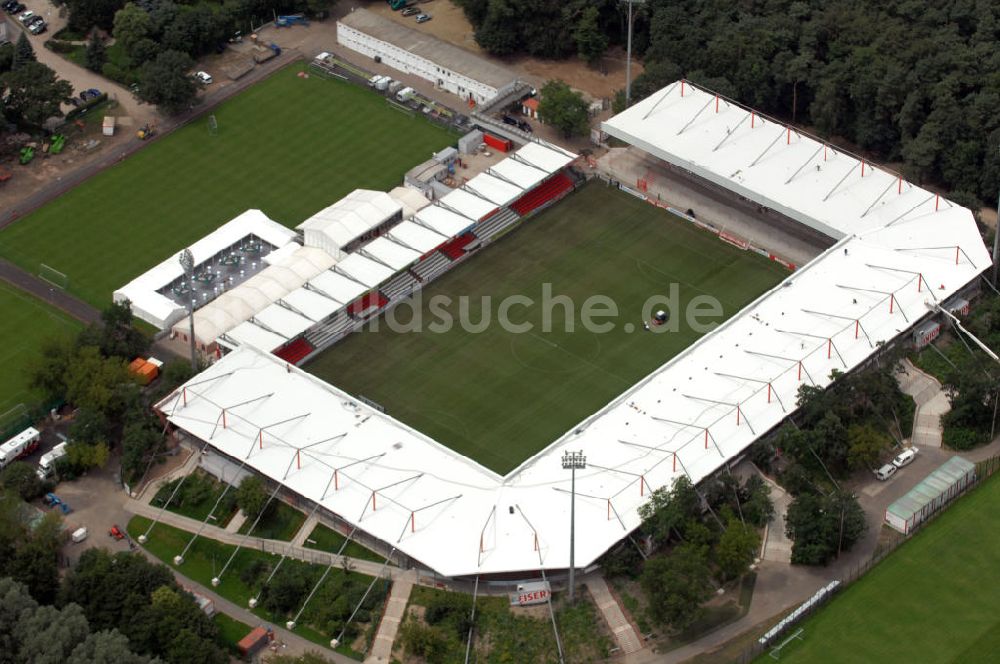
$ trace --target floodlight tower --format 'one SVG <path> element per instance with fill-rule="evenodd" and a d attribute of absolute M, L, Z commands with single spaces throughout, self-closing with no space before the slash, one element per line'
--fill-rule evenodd
<path fill-rule="evenodd" d="M 628 7 L 627 32 L 627 49 L 626 74 L 625 107 L 628 108 L 630 104 L 631 88 L 631 62 L 632 44 L 633 22 L 633 4 L 644 4 L 646 0 L 620 0 L 627 3 Z"/>
<path fill-rule="evenodd" d="M 1000 195 L 998 195 L 997 212 L 997 222 L 995 226 L 994 233 L 993 260 L 993 268 L 992 281 L 995 287 L 998 285 L 998 262 L 1000 262 Z"/>
<path fill-rule="evenodd" d="M 193 298 L 188 298 L 187 305 L 189 317 L 189 325 L 191 362 L 192 370 L 197 371 L 196 345 L 194 331 L 194 302 Z M 179 255 L 178 259 L 188 279 L 188 283 L 193 287 L 195 266 L 193 254 L 190 249 L 186 248 Z"/>
<path fill-rule="evenodd" d="M 569 600 L 570 604 L 574 603 L 575 585 L 574 575 L 575 573 L 575 471 L 578 469 L 585 469 L 586 465 L 586 457 L 582 451 L 573 452 L 565 451 L 562 457 L 562 468 L 571 470 L 571 505 L 570 528 L 570 551 L 569 574 Z"/>

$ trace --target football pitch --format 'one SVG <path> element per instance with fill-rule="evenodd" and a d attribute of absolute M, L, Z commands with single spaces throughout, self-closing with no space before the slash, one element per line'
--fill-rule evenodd
<path fill-rule="evenodd" d="M 960 500 L 854 584 L 834 598 L 829 605 L 801 625 L 804 638 L 783 648 L 779 661 L 796 663 L 917 662 L 923 664 L 996 661 L 1000 638 L 1000 496 L 1000 478 L 994 477 Z M 772 658 L 763 654 L 757 662 L 774 662 Z"/>
<path fill-rule="evenodd" d="M 111 292 L 247 209 L 258 208 L 276 221 L 292 227 L 357 187 L 386 190 L 399 184 L 405 171 L 456 140 L 453 135 L 420 117 L 409 116 L 387 106 L 385 99 L 364 88 L 336 80 L 296 76 L 305 66 L 304 62 L 283 69 L 212 110 L 218 122 L 218 133 L 210 135 L 207 116 L 200 118 L 143 149 L 0 232 L 0 254 L 34 274 L 42 262 L 69 276 L 69 290 L 100 309 L 111 302 Z"/>
<path fill-rule="evenodd" d="M 784 268 L 755 254 L 732 247 L 687 222 L 601 183 L 591 183 L 429 285 L 420 295 L 420 307 L 401 305 L 390 314 L 401 324 L 420 319 L 423 332 L 392 330 L 381 318 L 377 332 L 367 328 L 350 336 L 304 367 L 347 392 L 378 402 L 389 414 L 498 473 L 505 474 L 692 343 L 701 335 L 682 322 L 677 332 L 654 333 L 643 330 L 643 308 L 650 296 L 668 296 L 675 283 L 681 312 L 699 294 L 716 298 L 723 308 L 720 323 L 789 274 Z M 600 293 L 616 305 L 619 315 L 598 320 L 614 326 L 610 332 L 586 331 L 580 321 L 585 300 Z M 519 295 L 533 299 L 534 305 L 518 304 L 509 310 L 510 322 L 533 327 L 522 332 L 506 331 L 497 321 L 503 299 Z M 456 322 L 448 332 L 434 332 L 431 325 L 444 319 L 431 302 L 451 297 L 451 305 L 443 307 Z M 552 297 L 567 295 L 573 307 L 543 304 L 543 284 L 551 284 Z M 482 331 L 468 331 L 458 320 L 477 326 L 486 316 L 490 322 Z M 545 327 L 546 311 L 551 311 L 551 326 Z M 468 313 L 462 317 L 462 298 Z"/>
<path fill-rule="evenodd" d="M 806 622 L 802 641 L 794 641 L 781 651 L 781 662 L 920 662 L 926 664 L 953 662 L 994 662 L 1000 642 L 1000 508 L 1000 477 L 994 477 L 955 504 Z M 775 661 L 765 654 L 758 662 Z"/>
<path fill-rule="evenodd" d="M 0 364 L 3 368 L 0 372 L 0 415 L 20 403 L 30 404 L 36 398 L 27 387 L 26 368 L 34 357 L 40 341 L 46 338 L 75 332 L 83 326 L 78 321 L 15 288 L 0 281 Z"/>

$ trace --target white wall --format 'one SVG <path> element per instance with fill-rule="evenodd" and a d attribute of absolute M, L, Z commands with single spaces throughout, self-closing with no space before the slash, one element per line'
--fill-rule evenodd
<path fill-rule="evenodd" d="M 351 27 L 338 22 L 338 43 L 369 57 L 380 56 L 382 63 L 403 72 L 416 75 L 442 88 L 467 100 L 470 93 L 479 105 L 497 96 L 497 89 L 457 72 L 447 69 L 398 47 L 370 36 Z"/>

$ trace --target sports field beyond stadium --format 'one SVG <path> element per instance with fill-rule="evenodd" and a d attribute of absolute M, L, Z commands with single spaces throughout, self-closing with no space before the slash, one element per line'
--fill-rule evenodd
<path fill-rule="evenodd" d="M 830 604 L 804 624 L 803 640 L 790 643 L 780 653 L 780 662 L 804 663 L 917 662 L 923 664 L 996 661 L 1000 640 L 1000 518 L 1000 478 L 994 477 L 950 508 L 853 585 L 832 600 Z M 765 654 L 757 662 L 774 661 Z"/>
<path fill-rule="evenodd" d="M 301 63 L 284 69 L 214 109 L 219 132 L 210 136 L 206 116 L 159 140 L 0 232 L 0 254 L 35 274 L 42 262 L 69 276 L 69 290 L 100 309 L 110 303 L 112 291 L 249 208 L 258 208 L 275 220 L 292 227 L 356 188 L 386 190 L 399 184 L 408 169 L 455 140 L 455 136 L 419 117 L 410 117 L 387 106 L 385 99 L 369 90 L 340 81 L 296 76 L 306 66 Z"/>
<path fill-rule="evenodd" d="M 0 352 L 0 414 L 5 413 L 19 403 L 32 403 L 33 396 L 27 387 L 26 368 L 37 352 L 41 340 L 59 335 L 68 335 L 79 329 L 82 324 L 38 300 L 4 283 L 0 283 Z"/>
<path fill-rule="evenodd" d="M 706 294 L 719 299 L 726 319 L 789 274 L 780 266 L 754 254 L 734 248 L 683 220 L 600 183 L 593 182 L 424 289 L 420 314 L 425 325 L 436 318 L 427 305 L 434 296 L 449 295 L 456 304 L 449 308 L 458 319 L 460 296 L 469 298 L 469 321 L 482 321 L 484 296 L 490 297 L 492 322 L 483 332 L 471 333 L 457 325 L 447 333 L 392 331 L 383 322 L 377 332 L 366 329 L 349 337 L 304 367 L 347 392 L 374 400 L 393 416 L 503 475 L 692 343 L 700 335 L 681 323 L 681 331 L 658 334 L 643 331 L 642 308 L 651 295 L 669 295 L 671 284 L 677 284 L 681 309 L 696 295 Z M 611 332 L 595 333 L 581 329 L 580 313 L 583 302 L 595 293 L 611 297 L 619 312 Z M 565 308 L 554 305 L 551 332 L 543 331 L 542 288 L 550 282 L 552 295 L 567 295 L 575 304 L 575 329 L 567 332 Z M 496 324 L 499 302 L 518 293 L 536 301 L 535 306 L 512 308 L 511 322 L 533 324 L 530 332 L 512 333 Z M 402 323 L 411 317 L 403 304 L 394 317 Z"/>

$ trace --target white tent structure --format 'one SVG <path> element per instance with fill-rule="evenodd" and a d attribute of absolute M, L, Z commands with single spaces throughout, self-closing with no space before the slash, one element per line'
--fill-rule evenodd
<path fill-rule="evenodd" d="M 652 490 L 685 475 L 696 483 L 717 471 L 794 410 L 797 390 L 803 384 L 827 386 L 833 371 L 851 371 L 927 315 L 930 309 L 967 285 L 991 263 L 970 212 L 871 165 L 863 166 L 850 156 L 832 151 L 807 137 L 788 138 L 787 130 L 770 122 L 762 127 L 730 103 L 728 121 L 716 120 L 714 96 L 677 83 L 606 122 L 605 131 L 705 176 L 763 205 L 770 205 L 839 239 L 835 245 L 503 478 L 320 380 L 248 347 L 230 354 L 158 405 L 172 423 L 327 509 L 446 576 L 529 573 L 540 568 L 563 569 L 569 565 L 569 475 L 559 463 L 564 450 L 581 450 L 587 458 L 587 470 L 577 471 L 576 564 L 585 567 L 640 524 L 638 510 Z"/>
<path fill-rule="evenodd" d="M 386 192 L 357 189 L 332 205 L 320 211 L 296 227 L 303 232 L 305 245 L 322 249 L 338 259 L 344 258 L 346 254 L 343 249 L 377 228 L 394 217 L 402 214 L 403 205 Z"/>
<path fill-rule="evenodd" d="M 157 292 L 184 275 L 178 259 L 178 252 L 114 292 L 112 299 L 116 302 L 130 301 L 134 315 L 160 329 L 165 329 L 184 316 L 185 308 L 172 299 Z M 293 242 L 295 235 L 293 231 L 270 219 L 259 210 L 247 210 L 190 246 L 196 265 L 200 265 L 218 253 L 252 235 L 279 249 Z"/>

